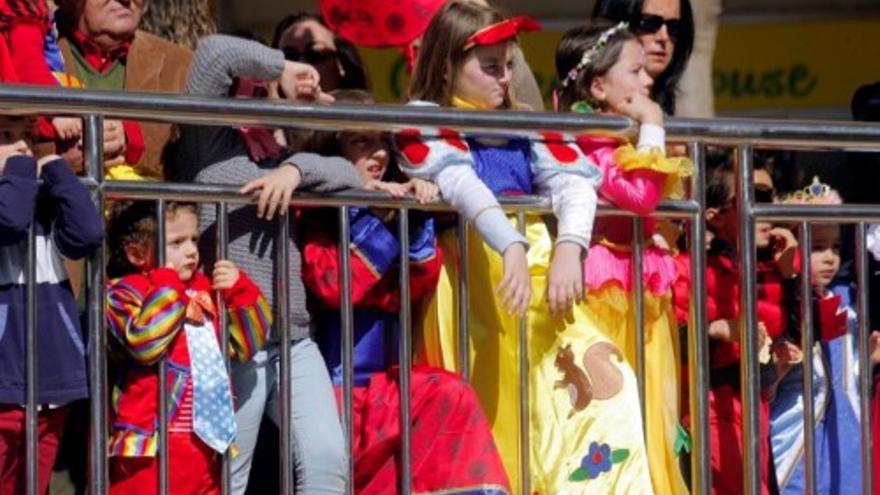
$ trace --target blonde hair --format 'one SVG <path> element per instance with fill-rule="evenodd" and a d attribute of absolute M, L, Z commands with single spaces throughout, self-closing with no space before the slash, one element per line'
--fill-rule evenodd
<path fill-rule="evenodd" d="M 424 35 L 419 51 L 409 90 L 410 99 L 430 101 L 443 106 L 450 106 L 455 73 L 468 56 L 469 50 L 462 50 L 468 38 L 481 29 L 504 20 L 505 16 L 494 8 L 468 1 L 452 1 L 443 6 L 433 18 Z M 514 101 L 509 86 L 501 108 L 509 109 L 514 107 Z M 442 70 L 442 75 L 437 74 L 437 70 Z"/>

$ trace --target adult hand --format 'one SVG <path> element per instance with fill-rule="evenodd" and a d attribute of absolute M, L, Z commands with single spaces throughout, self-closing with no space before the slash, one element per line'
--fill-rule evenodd
<path fill-rule="evenodd" d="M 126 137 L 122 121 L 116 120 L 108 120 L 104 122 L 103 130 L 104 150 L 104 158 L 110 160 L 114 160 L 123 156 L 126 150 Z"/>
<path fill-rule="evenodd" d="M 284 215 L 288 208 L 294 190 L 300 185 L 302 178 L 300 170 L 292 164 L 284 164 L 275 170 L 258 179 L 253 180 L 241 188 L 238 192 L 243 195 L 257 192 L 257 217 L 267 220 L 272 220 L 275 214 Z"/>
<path fill-rule="evenodd" d="M 332 103 L 335 99 L 330 95 L 322 92 L 320 85 L 320 76 L 317 70 L 311 65 L 299 62 L 285 61 L 284 69 L 279 80 L 279 84 L 282 91 L 287 99 L 293 101 L 315 101 L 321 103 Z"/>
<path fill-rule="evenodd" d="M 571 310 L 573 304 L 582 302 L 584 295 L 583 264 L 581 257 L 583 249 L 580 245 L 570 242 L 561 242 L 555 247 L 548 276 L 548 285 L 547 292 L 549 310 L 552 315 L 559 316 L 566 314 Z"/>
<path fill-rule="evenodd" d="M 50 120 L 58 138 L 63 141 L 82 138 L 82 121 L 80 118 L 68 117 L 55 117 Z"/>

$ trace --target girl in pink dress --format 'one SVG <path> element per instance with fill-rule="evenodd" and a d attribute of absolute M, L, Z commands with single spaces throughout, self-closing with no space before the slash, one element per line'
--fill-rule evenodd
<path fill-rule="evenodd" d="M 662 198 L 682 197 L 681 178 L 691 174 L 693 164 L 686 158 L 666 158 L 662 109 L 648 97 L 653 80 L 644 70 L 644 50 L 625 24 L 598 23 L 571 29 L 562 38 L 556 52 L 556 65 L 561 84 L 556 94 L 556 106 L 563 111 L 586 112 L 628 116 L 640 124 L 637 146 L 613 137 L 592 135 L 578 137 L 578 144 L 588 159 L 603 171 L 599 192 L 599 200 L 640 215 L 651 215 Z M 645 411 L 647 449 L 653 487 L 657 494 L 686 493 L 687 488 L 680 471 L 677 455 L 688 445 L 687 435 L 679 426 L 677 326 L 672 303 L 672 286 L 678 276 L 676 266 L 667 249 L 655 243 L 655 219 L 643 218 L 642 284 L 644 292 L 645 370 Z M 636 369 L 636 337 L 633 281 L 633 220 L 626 218 L 605 216 L 596 218 L 593 237 L 584 268 L 587 309 L 603 328 L 605 334 L 622 350 L 628 362 Z"/>

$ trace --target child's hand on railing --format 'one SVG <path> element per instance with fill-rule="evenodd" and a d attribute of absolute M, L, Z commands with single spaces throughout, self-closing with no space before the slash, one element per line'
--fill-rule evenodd
<path fill-rule="evenodd" d="M 279 82 L 281 90 L 287 99 L 293 101 L 315 101 L 321 103 L 331 103 L 335 100 L 331 95 L 322 92 L 320 85 L 320 76 L 318 72 L 315 68 L 308 64 L 297 62 L 285 61 L 285 65 L 281 76 Z"/>
<path fill-rule="evenodd" d="M 421 204 L 429 203 L 438 199 L 440 194 L 438 186 L 432 182 L 416 178 L 412 178 L 407 184 L 418 202 Z"/>
<path fill-rule="evenodd" d="M 581 257 L 583 249 L 580 245 L 570 242 L 561 242 L 555 247 L 548 276 L 547 295 L 550 313 L 555 316 L 562 316 L 570 311 L 574 303 L 579 303 L 583 301 L 583 262 Z"/>
<path fill-rule="evenodd" d="M 503 254 L 503 278 L 496 290 L 496 294 L 501 296 L 500 306 L 512 314 L 524 316 L 529 306 L 531 294 L 531 283 L 526 254 L 525 246 L 517 241 L 506 248 Z"/>
<path fill-rule="evenodd" d="M 271 221 L 275 214 L 284 215 L 288 209 L 293 192 L 300 184 L 302 180 L 302 176 L 298 167 L 290 163 L 286 163 L 266 175 L 250 182 L 237 191 L 243 195 L 250 194 L 260 191 L 257 195 L 257 217 Z"/>
<path fill-rule="evenodd" d="M 411 188 L 408 184 L 404 184 L 392 182 L 388 182 L 377 180 L 370 180 L 364 185 L 364 189 L 370 191 L 383 192 L 394 198 L 402 198 L 406 197 Z"/>
<path fill-rule="evenodd" d="M 232 288 L 238 280 L 240 276 L 240 273 L 234 263 L 228 260 L 219 260 L 215 263 L 212 275 L 212 290 L 226 290 Z"/>

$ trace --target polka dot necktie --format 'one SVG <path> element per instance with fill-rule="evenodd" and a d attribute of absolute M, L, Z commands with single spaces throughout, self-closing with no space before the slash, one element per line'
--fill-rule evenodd
<path fill-rule="evenodd" d="M 193 431 L 211 448 L 221 453 L 226 451 L 235 437 L 236 428 L 229 380 L 212 323 L 207 318 L 202 325 L 185 324 L 185 330 L 190 356 L 193 399 Z"/>

